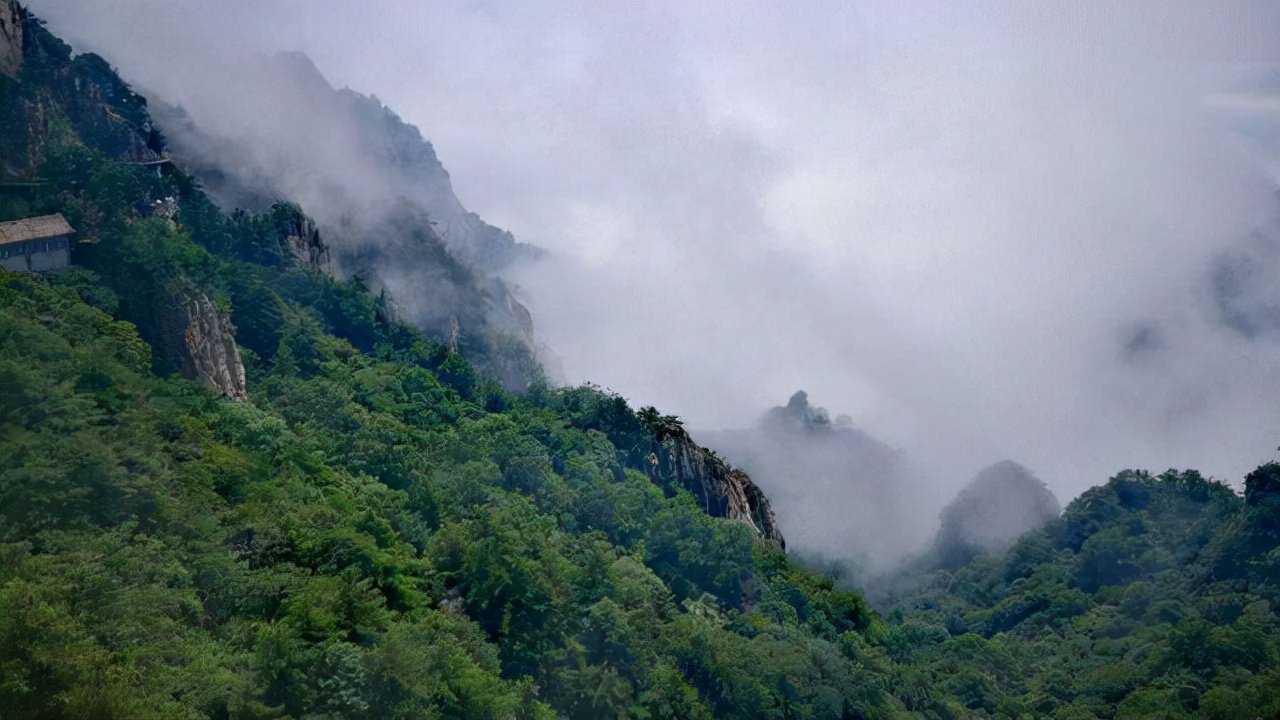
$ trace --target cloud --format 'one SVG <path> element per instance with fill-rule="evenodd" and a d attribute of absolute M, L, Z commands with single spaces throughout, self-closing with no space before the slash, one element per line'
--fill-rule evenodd
<path fill-rule="evenodd" d="M 742 427 L 800 387 L 933 471 L 940 504 L 979 468 L 1007 456 L 1027 465 L 1064 499 L 1126 467 L 1191 467 L 1234 479 L 1271 457 L 1280 435 L 1280 346 L 1266 333 L 1242 334 L 1223 318 L 1213 287 L 1226 259 L 1261 254 L 1249 237 L 1278 227 L 1274 180 L 1259 168 L 1256 144 L 1242 143 L 1221 119 L 1223 102 L 1251 69 L 1280 65 L 1280 8 L 1265 3 L 1070 3 L 538 4 L 503 2 L 355 5 L 348 3 L 175 4 L 111 6 L 35 2 L 34 10 L 81 47 L 102 49 L 126 74 L 159 89 L 172 76 L 191 94 L 240 92 L 200 69 L 248 50 L 303 49 L 334 84 L 374 93 L 433 141 L 464 204 L 494 224 L 553 251 L 553 259 L 517 277 L 542 337 L 561 357 L 567 381 L 591 380 L 685 418 L 691 427 Z M 1251 280 L 1240 296 L 1254 299 L 1266 286 Z M 1252 129 L 1279 135 L 1276 124 L 1254 119 Z"/>

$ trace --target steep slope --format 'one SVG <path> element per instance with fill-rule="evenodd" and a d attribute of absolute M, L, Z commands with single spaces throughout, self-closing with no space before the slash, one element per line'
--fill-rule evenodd
<path fill-rule="evenodd" d="M 224 214 L 193 178 L 170 166 L 139 166 L 101 121 L 124 117 L 90 74 L 103 60 L 69 53 L 25 56 L 17 80 L 0 75 L 0 115 L 39 106 L 50 123 L 25 125 L 37 184 L 0 186 L 1 212 L 62 212 L 80 230 L 73 271 L 0 277 L 0 713 L 21 718 L 211 718 L 692 719 L 1210 718 L 1277 717 L 1280 466 L 1266 464 L 1246 479 L 1244 499 L 1193 472 L 1124 473 L 1070 504 L 1061 518 L 1023 537 L 1006 556 L 985 555 L 933 581 L 886 619 L 870 611 L 860 596 L 787 560 L 766 502 L 745 477 L 692 440 L 676 419 L 591 386 L 511 394 L 476 369 L 463 347 L 397 322 L 383 297 L 324 272 L 317 230 L 293 204 Z M 219 353 L 242 356 L 249 398 L 237 403 L 175 373 L 161 318 L 193 300 L 202 335 L 221 337 L 229 311 L 237 344 Z M 27 21 L 23 48 L 58 47 L 41 27 Z M 824 418 L 800 399 L 785 417 L 818 428 Z M 123 108 L 142 99 L 118 93 Z"/>
<path fill-rule="evenodd" d="M 163 140 L 150 122 L 145 99 L 133 92 L 98 55 L 84 54 L 73 57 L 71 47 L 41 28 L 36 21 L 8 0 L 0 5 L 0 15 L 21 22 L 22 35 L 12 34 L 6 48 L 11 58 L 20 56 L 20 62 L 10 62 L 17 72 L 0 74 L 0 182 L 8 185 L 42 183 L 38 170 L 45 161 L 57 158 L 70 145 L 82 144 L 117 160 L 136 163 L 159 161 Z"/>
<path fill-rule="evenodd" d="M 377 289 L 386 290 L 392 311 L 433 335 L 458 337 L 478 362 L 510 388 L 520 391 L 540 374 L 531 360 L 537 349 L 531 315 L 497 273 L 511 264 L 536 258 L 540 251 L 489 225 L 461 205 L 431 144 L 376 99 L 347 90 L 334 90 L 304 54 L 290 53 L 251 58 L 226 70 L 244 82 L 228 83 L 226 96 L 213 91 L 178 95 L 179 106 L 157 103 L 158 120 L 167 128 L 175 161 L 204 179 L 211 196 L 223 206 L 262 210 L 281 199 L 297 203 L 316 218 L 340 274 L 359 275 Z"/>
<path fill-rule="evenodd" d="M 376 99 L 347 90 L 334 90 L 304 54 L 290 53 L 258 57 L 226 67 L 225 94 L 208 88 L 173 99 L 182 105 L 154 104 L 176 163 L 202 178 L 209 195 L 224 208 L 238 207 L 261 211 L 282 200 L 298 204 L 314 217 L 339 274 L 361 277 L 373 287 L 386 292 L 389 310 L 425 331 L 460 345 L 489 373 L 517 392 L 541 375 L 533 359 L 536 349 L 532 317 L 497 272 L 513 263 L 538 257 L 538 249 L 516 242 L 509 233 L 490 226 L 462 207 L 431 144 Z"/>
<path fill-rule="evenodd" d="M 762 497 L 745 492 L 750 481 L 718 462 L 694 459 L 687 438 L 660 437 L 619 398 L 588 388 L 511 395 L 485 376 L 456 348 L 399 323 L 361 282 L 335 280 L 295 245 L 313 233 L 294 205 L 223 214 L 181 170 L 135 164 L 74 131 L 75 100 L 53 94 L 28 62 L 17 81 L 1 78 L 6 103 L 43 102 L 64 128 L 56 146 L 38 132 L 28 139 L 51 152 L 34 153 L 40 185 L 0 189 L 7 211 L 62 212 L 96 241 L 75 244 L 76 269 L 46 276 L 0 273 L 0 603 L 0 708 L 19 717 L 439 717 L 444 718 L 755 717 L 780 704 L 830 716 L 853 706 L 890 713 L 896 702 L 858 675 L 839 643 L 867 629 L 873 619 L 857 596 L 788 564 L 777 545 L 757 536 L 775 532 Z M 176 314 L 199 320 L 191 337 L 223 337 L 228 308 L 240 343 L 209 354 L 244 358 L 248 400 L 234 403 L 173 372 L 176 353 L 165 327 Z M 613 445 L 605 433 L 617 419 L 636 431 L 642 452 Z M 676 459 L 671 474 L 653 471 L 642 450 L 654 447 Z M 55 76 L 75 73 L 70 53 L 53 57 Z M 52 42 L 29 20 L 26 48 Z M 742 493 L 717 504 L 717 478 Z M 738 520 L 713 518 L 706 509 L 741 512 Z M 806 660 L 816 654 L 827 659 L 817 674 Z"/>
<path fill-rule="evenodd" d="M 642 412 L 639 418 L 653 434 L 649 459 L 651 467 L 645 471 L 654 481 L 691 492 L 708 514 L 747 522 L 762 539 L 775 541 L 785 548 L 785 542 L 768 498 L 745 472 L 733 468 L 709 449 L 698 445 L 673 418 L 661 417 L 654 412 Z"/>
<path fill-rule="evenodd" d="M 9 48 L 23 52 L 12 77 L 0 77 L 0 217 L 7 219 L 38 213 L 42 207 L 64 210 L 78 231 L 73 257 L 81 262 L 117 254 L 128 244 L 110 242 L 95 247 L 99 234 L 110 233 L 122 205 L 139 218 L 155 215 L 157 220 L 175 215 L 174 205 L 161 199 L 168 190 L 165 182 L 145 168 L 164 166 L 163 140 L 148 115 L 146 100 L 127 87 L 100 57 L 89 55 L 72 56 L 70 48 L 43 29 L 13 2 L 0 7 L 0 15 L 20 23 L 10 29 Z M 211 386 L 221 394 L 239 400 L 246 398 L 244 370 L 229 315 L 178 273 L 146 278 L 132 287 L 133 306 L 124 309 L 142 327 L 155 350 L 152 358 L 161 366 Z M 113 169 L 95 172 L 95 158 L 111 158 L 116 164 Z M 86 192 L 73 199 L 60 184 L 64 182 Z"/>
<path fill-rule="evenodd" d="M 283 53 L 271 56 L 254 56 L 230 71 L 243 82 L 228 82 L 227 97 L 206 92 L 185 94 L 176 99 L 182 106 L 156 104 L 156 119 L 169 130 L 169 142 L 181 162 L 207 181 L 209 193 L 225 207 L 263 208 L 284 197 L 307 207 L 326 225 L 359 224 L 359 216 L 392 212 L 401 199 L 430 215 L 434 229 L 451 253 L 470 266 L 488 273 L 539 254 L 536 248 L 516 242 L 510 233 L 489 225 L 463 207 L 453 190 L 450 178 L 430 142 L 376 99 L 345 89 L 335 90 L 303 53 Z"/>

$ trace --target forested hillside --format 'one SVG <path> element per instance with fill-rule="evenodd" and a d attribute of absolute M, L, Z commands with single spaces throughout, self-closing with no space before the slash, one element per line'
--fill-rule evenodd
<path fill-rule="evenodd" d="M 1248 475 L 1244 499 L 1222 484 L 1192 471 L 1162 473 L 1126 471 L 1075 499 L 1058 519 L 1024 535 L 1006 554 L 980 556 L 953 572 L 937 571 L 916 596 L 900 600 L 892 616 L 891 656 L 945 688 L 975 714 L 1007 717 L 1102 718 L 1274 718 L 1280 716 L 1279 624 L 1276 615 L 1280 589 L 1280 464 L 1270 463 Z"/>
<path fill-rule="evenodd" d="M 1071 503 L 1061 518 L 1023 537 L 1012 550 L 928 575 L 887 616 L 870 611 L 860 595 L 787 559 L 767 501 L 747 478 L 689 439 L 678 420 L 595 387 L 553 388 L 541 381 L 514 395 L 484 370 L 499 337 L 431 336 L 400 321 L 383 296 L 328 273 L 313 251 L 324 246 L 303 207 L 282 202 L 264 211 L 224 210 L 208 200 L 197 179 L 165 161 L 163 131 L 103 58 L 76 54 L 28 17 L 16 76 L 0 73 L 0 221 L 57 212 L 76 229 L 72 269 L 40 275 L 0 273 L 0 718 L 657 718 L 1280 717 L 1277 594 L 1280 589 L 1280 465 L 1265 465 L 1250 477 L 1245 498 L 1194 473 L 1126 473 Z M 211 360 L 227 378 L 244 371 L 243 395 L 212 378 L 197 320 L 226 329 Z M 426 223 L 417 229 L 436 264 L 471 282 Z"/>

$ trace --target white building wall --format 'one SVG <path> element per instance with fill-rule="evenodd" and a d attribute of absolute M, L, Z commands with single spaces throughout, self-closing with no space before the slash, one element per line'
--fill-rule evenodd
<path fill-rule="evenodd" d="M 46 271 L 61 269 L 70 266 L 68 238 L 64 237 L 28 241 L 24 243 L 10 243 L 0 247 L 0 262 L 6 270 L 15 272 Z"/>
<path fill-rule="evenodd" d="M 31 271 L 45 271 L 66 268 L 69 264 L 69 252 L 65 249 L 33 254 L 30 258 L 31 266 Z"/>

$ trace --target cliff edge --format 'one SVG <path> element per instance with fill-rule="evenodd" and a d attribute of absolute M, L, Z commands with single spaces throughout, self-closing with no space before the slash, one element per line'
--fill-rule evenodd
<path fill-rule="evenodd" d="M 745 472 L 732 467 L 711 450 L 697 444 L 678 423 L 669 422 L 670 418 L 641 418 L 654 431 L 647 473 L 656 484 L 682 487 L 690 492 L 709 515 L 747 522 L 760 538 L 778 542 L 785 550 L 785 542 L 768 498 Z"/>

